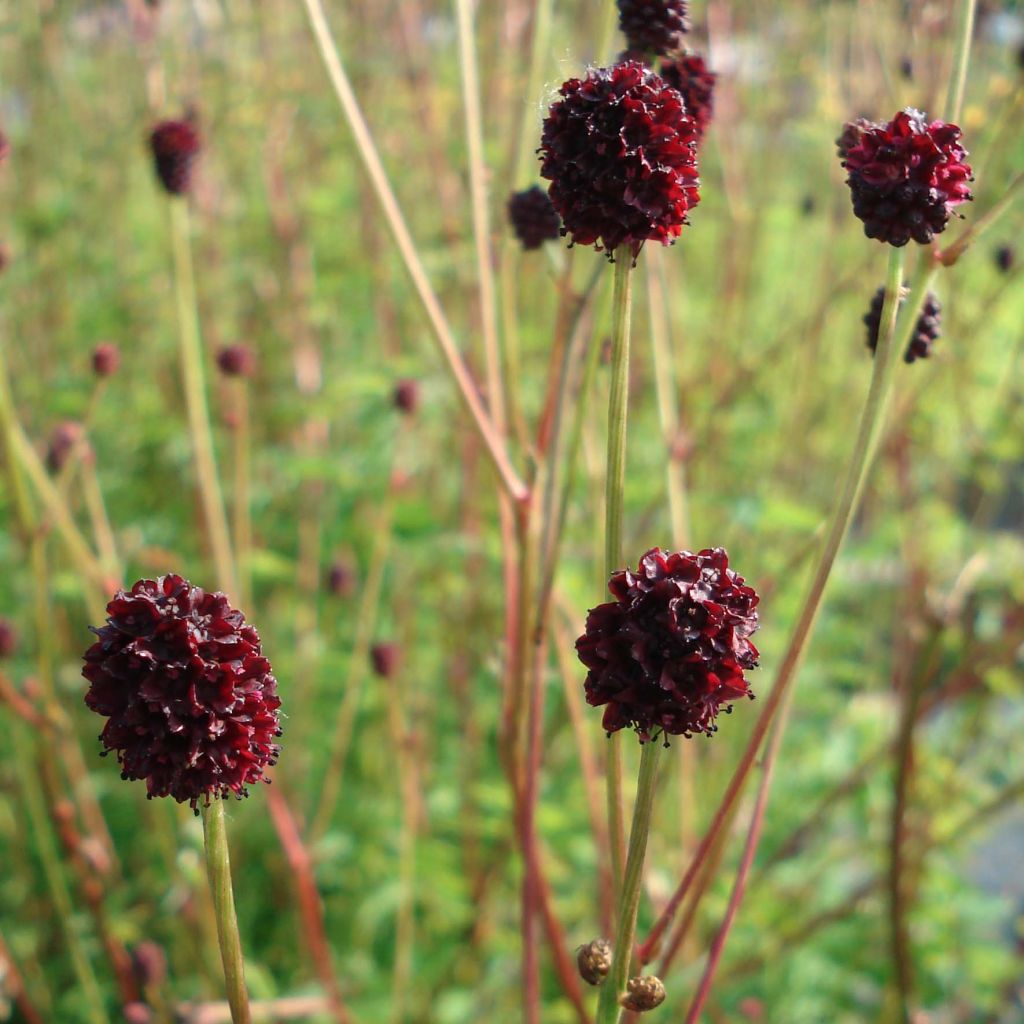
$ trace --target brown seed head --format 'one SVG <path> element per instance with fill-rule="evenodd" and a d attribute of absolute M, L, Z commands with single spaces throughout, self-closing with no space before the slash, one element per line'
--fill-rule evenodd
<path fill-rule="evenodd" d="M 630 979 L 627 983 L 627 992 L 620 997 L 620 1003 L 624 1008 L 633 1012 L 641 1013 L 657 1008 L 664 1000 L 666 996 L 665 988 L 661 980 L 654 976 L 643 976 Z"/>
<path fill-rule="evenodd" d="M 579 947 L 577 951 L 577 964 L 580 975 L 588 984 L 596 986 L 602 984 L 610 971 L 613 952 L 612 945 L 609 940 L 601 938 Z"/>

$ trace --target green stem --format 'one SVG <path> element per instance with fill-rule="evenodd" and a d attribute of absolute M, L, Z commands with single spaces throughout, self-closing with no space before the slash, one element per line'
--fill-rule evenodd
<path fill-rule="evenodd" d="M 642 744 L 641 757 L 625 875 L 620 896 L 612 965 L 609 974 L 601 988 L 595 1024 L 618 1024 L 621 1011 L 619 999 L 625 988 L 631 963 L 641 889 L 642 874 L 651 820 L 659 754 L 661 745 L 656 739 Z"/>
<path fill-rule="evenodd" d="M 244 965 L 234 903 L 223 799 L 213 799 L 202 811 L 207 871 L 214 907 L 227 996 L 233 1024 L 250 1024 L 251 1018 L 244 974 Z"/>
<path fill-rule="evenodd" d="M 620 247 L 614 254 L 614 272 L 611 377 L 609 401 L 606 485 L 604 581 L 622 566 L 622 537 L 628 410 L 632 253 L 629 247 Z M 617 885 L 622 876 L 623 836 L 621 741 L 617 733 L 609 737 L 607 748 L 606 784 L 613 880 Z"/>
<path fill-rule="evenodd" d="M 960 14 L 953 65 L 948 88 L 945 110 L 945 117 L 948 122 L 955 123 L 959 121 L 963 104 L 970 47 L 973 33 L 976 5 L 976 0 L 962 0 L 960 7 Z"/>
<path fill-rule="evenodd" d="M 188 205 L 185 199 L 171 199 L 170 203 L 172 244 L 175 270 L 175 293 L 179 325 L 180 352 L 185 396 L 199 490 L 218 581 L 221 587 L 238 598 L 228 527 L 217 469 L 205 390 L 202 354 L 191 249 Z"/>

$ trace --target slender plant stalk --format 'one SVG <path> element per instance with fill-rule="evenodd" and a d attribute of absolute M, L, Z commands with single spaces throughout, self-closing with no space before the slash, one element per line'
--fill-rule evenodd
<path fill-rule="evenodd" d="M 478 395 L 476 385 L 457 347 L 452 332 L 430 283 L 377 151 L 373 138 L 344 69 L 339 52 L 328 25 L 321 0 L 303 0 L 310 26 L 329 77 L 355 142 L 357 150 L 417 293 L 426 313 L 438 345 L 473 423 L 485 446 L 505 489 L 516 502 L 526 500 L 528 489 L 511 464 L 506 445 Z"/>
<path fill-rule="evenodd" d="M 223 799 L 214 799 L 202 809 L 202 814 L 207 871 L 216 917 L 218 938 L 226 987 L 226 993 L 233 1024 L 250 1024 L 251 1018 L 244 973 L 244 965 L 234 903 Z"/>
<path fill-rule="evenodd" d="M 246 379 L 242 378 L 231 382 L 233 393 L 233 409 L 235 420 L 233 424 L 233 452 L 234 474 L 232 500 L 234 543 L 234 562 L 239 583 L 241 601 L 247 605 L 252 596 L 250 559 L 252 546 L 252 524 L 251 519 L 249 386 Z"/>
<path fill-rule="evenodd" d="M 916 321 L 924 293 L 919 283 L 904 308 L 899 344 L 894 344 L 899 291 L 902 286 L 903 250 L 892 248 L 890 254 L 878 349 L 875 354 L 871 381 L 842 491 L 833 510 L 826 539 L 798 618 L 771 690 L 742 757 L 688 870 L 641 947 L 641 960 L 650 960 L 661 936 L 677 910 L 718 833 L 727 821 L 752 769 L 757 753 L 797 672 L 813 629 L 831 571 L 856 509 L 870 467 L 888 402 L 895 360 L 903 350 Z"/>
<path fill-rule="evenodd" d="M 622 883 L 614 945 L 612 966 L 601 988 L 595 1024 L 617 1024 L 622 1013 L 618 998 L 624 992 L 632 958 L 644 863 L 652 813 L 657 776 L 658 758 L 662 745 L 656 740 L 642 744 L 636 798 L 631 829 L 625 875 Z"/>
<path fill-rule="evenodd" d="M 604 582 L 622 566 L 622 542 L 628 408 L 629 370 L 631 317 L 632 253 L 629 247 L 621 247 L 614 253 L 614 272 L 611 374 L 607 438 Z M 608 737 L 606 770 L 607 798 L 613 879 L 617 886 L 621 881 L 624 844 L 624 830 L 622 800 L 622 765 L 621 738 L 617 732 Z"/>
<path fill-rule="evenodd" d="M 939 261 L 945 266 L 952 266 L 971 244 L 994 225 L 1012 205 L 1024 190 L 1024 170 L 1014 178 L 1001 199 L 973 223 L 949 246 L 942 250 L 938 257 Z"/>
<path fill-rule="evenodd" d="M 184 389 L 198 485 L 217 577 L 221 586 L 231 594 L 238 594 L 227 519 L 218 475 L 205 389 L 202 346 L 200 335 L 191 249 L 189 208 L 186 199 L 169 199 L 174 270 L 175 294 L 179 325 L 180 352 Z"/>
<path fill-rule="evenodd" d="M 947 122 L 959 123 L 963 105 L 971 41 L 972 41 L 977 0 L 960 0 L 960 17 L 956 39 L 952 72 L 949 80 L 945 111 Z"/>
<path fill-rule="evenodd" d="M 485 161 L 476 51 L 473 28 L 472 0 L 455 0 L 463 99 L 468 155 L 471 202 L 484 354 L 490 417 L 496 431 L 502 436 L 505 428 L 504 392 L 501 377 L 502 360 L 499 345 L 494 275 L 490 245 L 490 226 L 486 180 L 488 171 Z"/>

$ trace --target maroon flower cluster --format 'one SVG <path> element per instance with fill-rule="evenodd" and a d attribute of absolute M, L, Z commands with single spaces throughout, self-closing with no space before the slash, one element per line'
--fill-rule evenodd
<path fill-rule="evenodd" d="M 146 779 L 149 797 L 170 796 L 197 809 L 199 800 L 246 794 L 246 786 L 263 780 L 265 767 L 276 763 L 280 731 L 276 682 L 269 662 L 262 655 L 259 635 L 222 593 L 208 593 L 175 574 L 139 581 L 128 591 L 119 591 L 107 606 L 107 625 L 93 629 L 99 639 L 84 654 L 83 676 L 91 683 L 84 700 L 90 709 L 109 718 L 100 737 L 107 751 L 116 751 L 124 779 Z"/>
<path fill-rule="evenodd" d="M 541 175 L 551 181 L 549 195 L 573 244 L 594 245 L 612 252 L 620 246 L 631 246 L 634 258 L 646 240 L 656 240 L 668 245 L 678 236 L 690 210 L 699 202 L 699 181 L 696 163 L 697 123 L 685 113 L 680 93 L 639 62 L 629 61 L 607 68 L 590 69 L 585 79 L 570 79 L 560 88 L 561 99 L 552 105 L 543 126 L 541 145 Z"/>
<path fill-rule="evenodd" d="M 528 189 L 510 194 L 507 206 L 509 220 L 515 234 L 525 250 L 539 249 L 545 241 L 556 239 L 560 236 L 561 222 L 548 194 L 538 186 L 535 185 Z"/>
<path fill-rule="evenodd" d="M 241 343 L 237 343 L 221 347 L 218 351 L 216 357 L 217 366 L 223 375 L 230 377 L 251 377 L 255 371 L 256 365 L 255 355 L 250 347 Z"/>
<path fill-rule="evenodd" d="M 713 117 L 713 98 L 716 74 L 709 70 L 703 57 L 695 53 L 688 53 L 674 61 L 663 63 L 660 69 L 660 75 L 667 84 L 679 91 L 683 98 L 686 111 L 695 120 L 698 137 L 702 138 Z"/>
<path fill-rule="evenodd" d="M 200 137 L 193 125 L 186 120 L 170 120 L 159 123 L 150 134 L 150 144 L 154 160 L 155 171 L 163 186 L 169 194 L 176 195 L 187 193 L 191 185 L 191 174 L 194 161 L 201 147 Z"/>
<path fill-rule="evenodd" d="M 921 112 L 908 107 L 887 123 L 859 121 L 847 125 L 837 143 L 843 166 L 847 169 L 854 213 L 863 222 L 866 236 L 900 247 L 912 239 L 925 245 L 944 230 L 954 208 L 973 197 L 970 190 L 971 168 L 965 161 L 967 153 L 960 144 L 961 130 L 956 126 L 939 120 L 928 122 Z"/>
<path fill-rule="evenodd" d="M 602 724 L 608 733 L 631 726 L 644 743 L 662 734 L 689 736 L 716 731 L 716 718 L 723 705 L 730 712 L 732 700 L 751 695 L 743 672 L 757 666 L 758 652 L 749 639 L 758 627 L 757 594 L 728 565 L 728 554 L 720 548 L 670 553 L 654 548 L 643 556 L 635 573 L 627 569 L 613 574 L 608 587 L 615 600 L 590 610 L 585 631 L 575 644 L 580 661 L 589 669 L 585 685 L 588 704 L 606 707 Z"/>
<path fill-rule="evenodd" d="M 929 291 L 903 358 L 908 365 L 919 358 L 926 358 L 930 355 L 932 347 L 941 335 L 941 306 L 936 296 Z M 867 345 L 874 354 L 878 345 L 885 294 L 885 287 L 880 287 L 875 294 L 868 311 L 862 319 L 867 328 Z M 907 290 L 904 288 L 900 298 L 899 307 L 903 306 Z"/>
<path fill-rule="evenodd" d="M 659 56 L 667 56 L 680 48 L 683 35 L 689 30 L 686 0 L 617 0 L 620 30 L 626 36 L 628 48 L 635 51 L 652 52 Z"/>

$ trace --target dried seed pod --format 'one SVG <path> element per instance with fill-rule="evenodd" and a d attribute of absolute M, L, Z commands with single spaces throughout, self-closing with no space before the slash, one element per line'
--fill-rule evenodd
<path fill-rule="evenodd" d="M 663 983 L 656 976 L 642 976 L 630 979 L 627 983 L 627 992 L 620 997 L 620 1004 L 627 1010 L 639 1013 L 648 1011 L 656 1008 L 664 1001 L 666 993 Z"/>
<path fill-rule="evenodd" d="M 613 949 L 610 940 L 600 938 L 579 947 L 577 951 L 577 964 L 580 975 L 588 984 L 596 986 L 603 983 L 611 967 Z"/>

